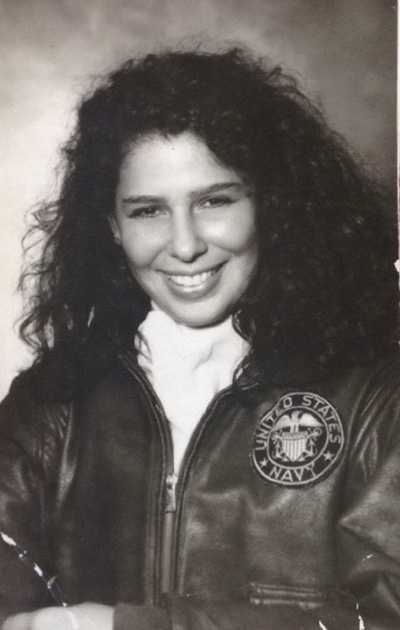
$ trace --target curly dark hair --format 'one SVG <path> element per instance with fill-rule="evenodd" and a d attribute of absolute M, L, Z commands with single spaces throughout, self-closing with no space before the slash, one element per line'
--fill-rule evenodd
<path fill-rule="evenodd" d="M 37 365 L 49 359 L 74 381 L 83 380 L 106 363 L 116 344 L 104 342 L 106 330 L 125 344 L 131 344 L 136 328 L 149 311 L 149 300 L 130 273 L 121 248 L 113 240 L 109 220 L 114 211 L 114 197 L 120 165 L 128 145 L 144 134 L 156 132 L 169 136 L 189 130 L 201 138 L 222 163 L 233 168 L 255 187 L 259 262 L 253 282 L 239 302 L 234 321 L 239 332 L 250 341 L 251 349 L 240 376 L 246 383 L 297 384 L 322 377 L 356 363 L 369 361 L 397 344 L 397 281 L 393 264 L 396 257 L 396 229 L 385 195 L 352 157 L 343 139 L 329 130 L 319 110 L 300 91 L 295 80 L 277 68 L 265 69 L 263 63 L 237 48 L 222 54 L 196 52 L 168 52 L 129 61 L 111 75 L 80 105 L 76 130 L 64 149 L 65 175 L 58 202 L 44 204 L 36 214 L 36 227 L 46 236 L 41 258 L 23 274 L 21 285 L 33 278 L 35 287 L 20 331 L 23 338 L 37 349 Z"/>

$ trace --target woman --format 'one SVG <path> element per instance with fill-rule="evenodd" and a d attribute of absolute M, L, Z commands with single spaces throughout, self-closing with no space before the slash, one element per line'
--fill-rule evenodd
<path fill-rule="evenodd" d="M 355 164 L 341 139 L 329 132 L 320 114 L 279 69 L 269 71 L 236 49 L 223 54 L 168 53 L 128 62 L 81 104 L 76 132 L 65 150 L 66 174 L 58 203 L 42 207 L 36 218 L 46 237 L 42 258 L 24 278 L 36 280 L 31 308 L 22 325 L 22 335 L 38 350 L 34 366 L 16 379 L 1 409 L 1 528 L 7 538 L 17 542 L 46 573 L 43 579 L 19 562 L 11 543 L 0 548 L 2 570 L 1 593 L 4 615 L 18 613 L 3 624 L 6 630 L 61 628 L 208 630 L 212 628 L 307 629 L 398 628 L 400 620 L 399 377 L 397 350 L 397 282 L 393 264 L 396 256 L 395 232 L 381 191 Z M 54 608 L 56 583 L 69 608 Z"/>

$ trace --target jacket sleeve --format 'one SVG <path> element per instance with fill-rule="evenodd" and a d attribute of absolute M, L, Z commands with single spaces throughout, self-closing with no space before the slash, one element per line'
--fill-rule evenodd
<path fill-rule="evenodd" d="M 395 373 L 388 376 L 383 380 L 379 378 L 363 406 L 350 460 L 346 486 L 343 490 L 345 506 L 338 527 L 338 557 L 346 583 L 356 597 L 367 630 L 389 630 L 400 628 L 400 380 Z"/>
<path fill-rule="evenodd" d="M 0 537 L 0 625 L 7 616 L 16 612 L 32 610 L 49 604 L 45 581 L 39 575 L 41 568 L 51 576 L 46 547 L 43 539 L 44 523 L 44 488 L 43 453 L 44 443 L 42 425 L 39 415 L 36 410 L 24 375 L 16 379 L 9 394 L 0 406 L 0 530 L 7 540 L 11 539 L 19 544 L 20 549 L 6 544 Z M 26 559 L 18 556 L 21 550 L 26 551 L 31 565 L 36 562 L 39 567 L 35 572 Z"/>

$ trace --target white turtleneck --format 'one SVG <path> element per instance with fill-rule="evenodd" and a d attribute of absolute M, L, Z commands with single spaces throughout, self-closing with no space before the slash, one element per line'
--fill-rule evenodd
<path fill-rule="evenodd" d="M 139 328 L 135 341 L 135 346 L 138 352 L 138 361 L 161 401 L 170 424 L 174 449 L 174 468 L 178 470 L 191 435 L 208 405 L 217 393 L 231 384 L 235 370 L 248 351 L 248 343 L 234 330 L 231 317 L 216 325 L 205 328 L 191 328 L 177 322 L 160 310 L 152 310 Z"/>

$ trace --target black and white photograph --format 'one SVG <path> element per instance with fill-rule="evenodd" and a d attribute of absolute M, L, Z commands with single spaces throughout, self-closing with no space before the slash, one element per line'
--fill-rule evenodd
<path fill-rule="evenodd" d="M 397 5 L 387 0 L 0 0 L 1 103 L 0 258 L 0 627 L 5 630 L 394 630 L 400 629 L 400 389 L 396 105 Z"/>

